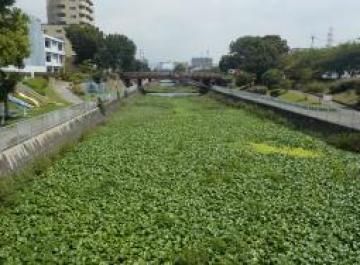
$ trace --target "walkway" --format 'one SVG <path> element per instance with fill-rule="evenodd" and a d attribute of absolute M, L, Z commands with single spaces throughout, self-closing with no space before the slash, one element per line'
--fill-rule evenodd
<path fill-rule="evenodd" d="M 58 81 L 54 81 L 53 80 L 52 85 L 55 90 L 63 99 L 72 104 L 74 104 L 74 105 L 83 103 L 83 100 L 72 92 L 69 88 L 69 83 L 65 82 Z"/>
<path fill-rule="evenodd" d="M 309 106 L 287 102 L 273 97 L 256 94 L 243 91 L 237 91 L 224 87 L 214 86 L 210 89 L 218 93 L 242 99 L 266 106 L 290 112 L 302 115 L 303 116 L 323 121 L 354 130 L 360 131 L 360 112 L 356 111 L 339 108 L 332 106 L 328 108 L 324 107 L 319 107 Z"/>

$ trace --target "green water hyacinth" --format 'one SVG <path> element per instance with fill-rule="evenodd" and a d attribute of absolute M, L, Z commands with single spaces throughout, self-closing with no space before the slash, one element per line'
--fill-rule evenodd
<path fill-rule="evenodd" d="M 128 100 L 107 124 L 88 137 L 38 177 L 14 191 L 11 197 L 1 204 L 0 233 L 0 264 L 293 264 L 360 264 L 360 185 L 359 174 L 360 156 L 330 147 L 320 140 L 262 118 L 244 110 L 228 107 L 207 97 L 181 98 L 159 98 L 139 96 Z"/>

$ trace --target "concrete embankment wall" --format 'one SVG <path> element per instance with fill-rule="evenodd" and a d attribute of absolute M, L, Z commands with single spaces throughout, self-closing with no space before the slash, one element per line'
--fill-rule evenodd
<path fill-rule="evenodd" d="M 334 123 L 319 119 L 313 117 L 305 116 L 301 114 L 274 107 L 256 102 L 234 95 L 224 94 L 218 91 L 214 90 L 210 90 L 210 95 L 211 95 L 217 98 L 221 97 L 220 98 L 230 104 L 245 103 L 249 105 L 253 106 L 266 111 L 271 111 L 284 118 L 289 122 L 298 128 L 312 131 L 316 132 L 320 132 L 328 135 L 340 133 L 358 132 L 357 130 Z"/>
<path fill-rule="evenodd" d="M 110 113 L 115 111 L 120 104 L 120 101 L 114 101 L 106 105 L 106 116 L 103 115 L 98 108 L 93 109 L 66 122 L 23 142 L 9 148 L 0 153 L 0 178 L 13 174 L 29 165 L 30 163 L 43 156 L 57 152 L 65 145 L 75 142 L 82 136 L 84 132 L 97 125 L 104 122 Z M 134 94 L 137 90 L 131 89 L 128 95 Z"/>

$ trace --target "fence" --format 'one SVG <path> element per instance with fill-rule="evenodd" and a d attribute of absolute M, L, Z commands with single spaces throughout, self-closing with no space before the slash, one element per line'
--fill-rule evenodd
<path fill-rule="evenodd" d="M 216 92 L 226 95 L 239 98 L 244 100 L 253 102 L 253 103 L 294 113 L 302 115 L 302 116 L 312 118 L 330 123 L 343 127 L 355 130 L 360 131 L 360 112 L 348 109 L 337 107 L 332 105 L 326 104 L 320 106 L 316 106 L 292 103 L 281 100 L 273 97 L 242 91 L 235 90 L 227 88 L 217 86 L 213 86 L 211 89 Z"/>
<path fill-rule="evenodd" d="M 39 116 L 26 120 L 18 122 L 12 125 L 0 128 L 0 152 L 12 147 L 36 136 L 58 126 L 67 122 L 75 118 L 97 109 L 97 103 L 92 101 L 93 102 L 86 102 L 66 108 L 55 111 Z M 116 100 L 117 95 L 103 95 L 102 99 L 107 103 L 109 103 Z"/>

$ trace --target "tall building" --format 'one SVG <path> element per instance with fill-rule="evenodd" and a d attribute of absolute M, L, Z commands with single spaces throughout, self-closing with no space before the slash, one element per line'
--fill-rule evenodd
<path fill-rule="evenodd" d="M 176 65 L 172 62 L 160 62 L 160 64 L 159 62 L 155 68 L 156 71 L 163 72 L 170 72 L 174 70 L 175 66 Z"/>
<path fill-rule="evenodd" d="M 200 57 L 198 58 L 193 58 L 191 62 L 191 66 L 193 69 L 194 70 L 208 70 L 212 68 L 213 66 L 213 59 L 208 57 Z"/>
<path fill-rule="evenodd" d="M 48 24 L 55 25 L 83 24 L 94 24 L 94 5 L 93 0 L 47 0 L 47 6 Z"/>
<path fill-rule="evenodd" d="M 48 24 L 43 25 L 43 30 L 45 34 L 50 36 L 64 40 L 65 42 L 66 65 L 70 67 L 72 66 L 74 59 L 76 55 L 69 40 L 67 39 L 66 35 L 65 26 L 73 24 L 94 25 L 95 21 L 94 3 L 93 0 L 47 0 L 47 8 Z"/>

